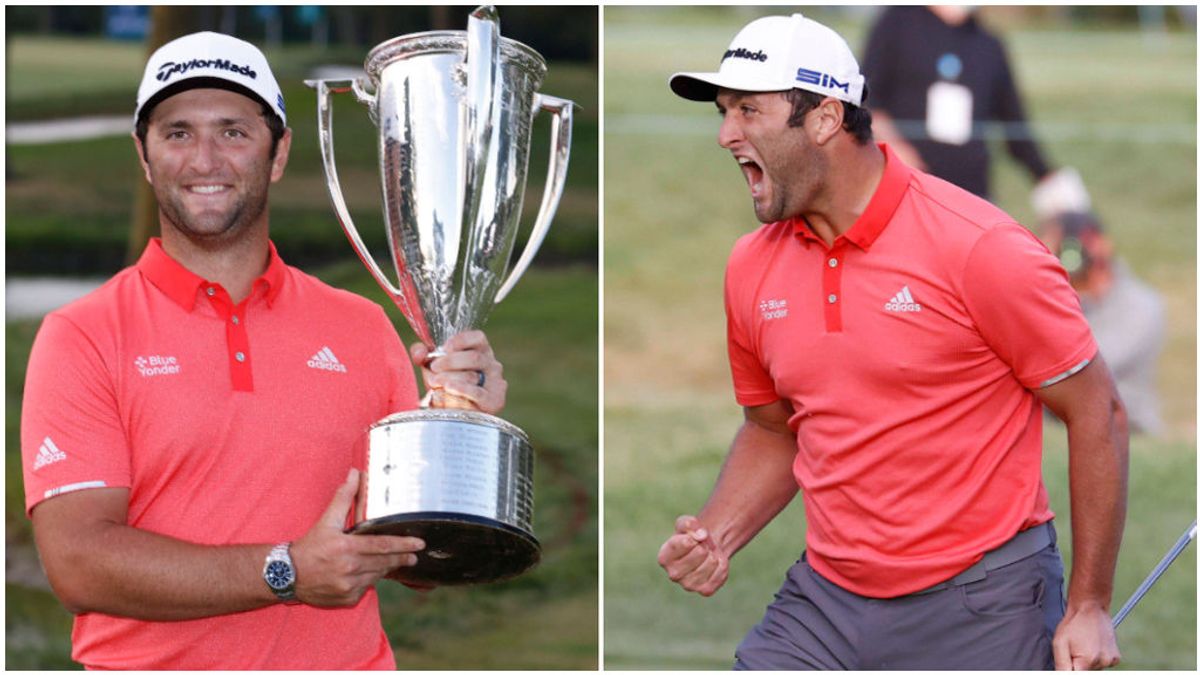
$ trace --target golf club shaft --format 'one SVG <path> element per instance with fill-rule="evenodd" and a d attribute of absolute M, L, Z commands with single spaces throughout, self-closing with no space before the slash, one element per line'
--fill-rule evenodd
<path fill-rule="evenodd" d="M 1197 522 L 1194 520 L 1187 530 L 1177 541 L 1145 580 L 1141 584 L 1112 620 L 1114 629 L 1119 625 L 1150 588 L 1182 552 L 1191 540 L 1195 538 L 1197 531 Z"/>

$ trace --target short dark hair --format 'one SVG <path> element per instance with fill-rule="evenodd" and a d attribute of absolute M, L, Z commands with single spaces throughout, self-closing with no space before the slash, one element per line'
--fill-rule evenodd
<path fill-rule="evenodd" d="M 843 108 L 843 129 L 852 135 L 860 146 L 871 141 L 873 137 L 871 124 L 872 118 L 869 109 L 846 102 L 841 100 Z M 792 104 L 792 111 L 787 123 L 791 127 L 801 126 L 807 113 L 819 105 L 826 97 L 821 94 L 796 88 L 783 92 L 783 96 Z M 863 99 L 865 103 L 867 96 L 867 90 L 864 84 Z"/>
<path fill-rule="evenodd" d="M 284 122 L 270 107 L 260 101 L 262 115 L 271 134 L 272 140 L 269 157 L 273 160 L 276 156 L 278 144 L 286 129 Z M 153 108 L 143 110 L 135 126 L 135 134 L 142 146 L 143 158 L 148 162 L 146 154 L 146 140 L 148 132 L 149 118 Z"/>

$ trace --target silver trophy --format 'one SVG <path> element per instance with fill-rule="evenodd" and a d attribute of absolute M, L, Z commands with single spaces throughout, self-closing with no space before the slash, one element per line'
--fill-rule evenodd
<path fill-rule="evenodd" d="M 321 151 L 334 210 L 360 259 L 402 312 L 420 340 L 436 349 L 457 332 L 482 326 L 492 307 L 505 297 L 530 264 L 547 231 L 563 191 L 570 145 L 572 102 L 537 93 L 546 70 L 545 59 L 526 45 L 500 36 L 496 9 L 482 6 L 470 14 L 467 31 L 434 31 L 401 36 L 375 46 L 365 60 L 365 79 L 305 81 L 317 91 Z M 402 581 L 440 585 L 482 583 L 516 576 L 538 562 L 541 548 L 533 533 L 533 452 L 525 432 L 508 422 L 476 410 L 429 406 L 428 395 L 419 410 L 395 413 L 373 424 L 365 436 L 367 463 L 365 492 L 352 532 L 417 536 L 427 541 L 416 565 L 400 572 Z M 387 238 L 399 283 L 393 284 L 376 263 L 355 228 L 341 192 L 333 150 L 332 94 L 346 92 L 365 105 L 379 132 L 379 154 Z M 542 203 L 524 251 L 506 276 L 519 224 L 534 116 L 542 109 L 552 114 L 550 160 Z"/>

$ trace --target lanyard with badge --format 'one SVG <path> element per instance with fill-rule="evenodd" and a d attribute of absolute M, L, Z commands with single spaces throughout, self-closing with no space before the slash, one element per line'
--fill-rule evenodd
<path fill-rule="evenodd" d="M 963 66 L 961 58 L 953 53 L 944 53 L 937 60 L 937 70 L 940 79 L 932 84 L 927 93 L 926 131 L 930 139 L 938 142 L 955 145 L 962 145 L 971 138 L 972 127 L 973 97 L 971 91 L 965 86 L 957 81 L 962 72 Z"/>

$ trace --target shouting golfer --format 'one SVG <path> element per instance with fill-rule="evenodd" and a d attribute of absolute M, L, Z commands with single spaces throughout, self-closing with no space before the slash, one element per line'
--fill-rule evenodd
<path fill-rule="evenodd" d="M 828 28 L 797 14 L 756 19 L 735 36 L 716 73 L 677 73 L 669 82 L 675 94 L 694 101 L 714 101 L 722 119 L 718 140 L 743 170 L 760 228 L 738 240 L 728 263 L 725 294 L 729 353 L 736 397 L 746 414 L 708 501 L 696 516 L 681 516 L 659 553 L 659 563 L 683 588 L 709 596 L 728 578 L 730 559 L 802 489 L 807 521 L 807 548 L 762 618 L 737 648 L 736 669 L 1019 669 L 1107 667 L 1120 660 L 1108 608 L 1124 519 L 1128 449 L 1125 413 L 1063 268 L 1035 237 L 994 206 L 951 184 L 904 165 L 886 145 L 873 144 L 864 78 L 845 40 Z M 1046 491 L 1041 478 L 1042 404 L 1064 419 L 1069 431 L 1073 550 L 1071 584 L 1064 604 L 1062 569 Z"/>

